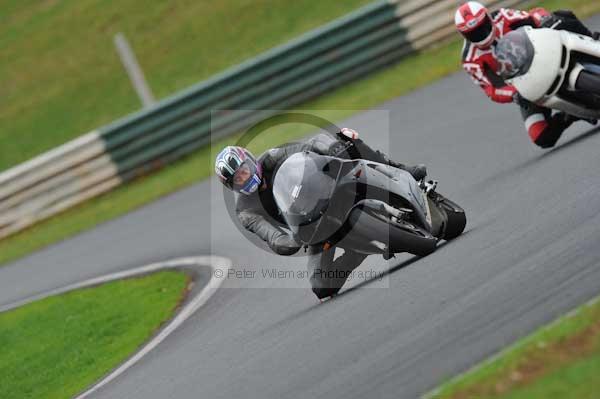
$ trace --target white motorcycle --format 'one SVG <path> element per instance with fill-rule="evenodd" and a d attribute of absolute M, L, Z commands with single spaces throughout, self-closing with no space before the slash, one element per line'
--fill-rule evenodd
<path fill-rule="evenodd" d="M 600 41 L 596 41 L 589 37 L 565 31 L 554 30 L 548 28 L 534 29 L 530 27 L 525 27 L 509 33 L 500 39 L 496 47 L 496 55 L 500 65 L 500 74 L 508 84 L 513 85 L 522 97 L 534 103 L 547 108 L 563 111 L 569 114 L 583 119 L 594 120 L 600 119 Z"/>

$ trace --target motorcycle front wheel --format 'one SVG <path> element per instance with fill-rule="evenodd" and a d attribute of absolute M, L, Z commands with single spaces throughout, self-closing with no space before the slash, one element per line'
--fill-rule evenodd
<path fill-rule="evenodd" d="M 448 241 L 453 239 L 457 237 L 462 234 L 466 226 L 466 214 L 462 208 L 452 201 L 444 197 L 441 198 L 444 198 L 440 201 L 438 206 L 446 213 L 447 217 L 447 225 L 444 234 L 444 239 Z"/>
<path fill-rule="evenodd" d="M 579 75 L 577 79 L 575 87 L 579 90 L 590 93 L 600 96 L 600 76 L 592 72 L 585 70 L 583 70 Z"/>

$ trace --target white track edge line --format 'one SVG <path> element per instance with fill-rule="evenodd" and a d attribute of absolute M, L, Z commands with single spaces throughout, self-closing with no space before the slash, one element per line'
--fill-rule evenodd
<path fill-rule="evenodd" d="M 10 310 L 41 299 L 75 290 L 113 281 L 145 274 L 161 270 L 166 270 L 181 267 L 208 266 L 212 268 L 211 277 L 209 281 L 193 299 L 189 300 L 169 322 L 154 337 L 123 363 L 89 388 L 75 397 L 75 399 L 82 399 L 97 391 L 111 382 L 131 367 L 162 342 L 170 334 L 205 303 L 212 296 L 225 280 L 225 278 L 215 276 L 216 269 L 222 272 L 219 276 L 226 276 L 232 262 L 227 258 L 215 256 L 199 256 L 182 258 L 156 263 L 87 280 L 43 293 L 8 305 L 0 306 L 0 312 Z"/>
<path fill-rule="evenodd" d="M 188 302 L 166 326 L 144 346 L 117 368 L 87 390 L 75 397 L 75 399 L 81 399 L 86 398 L 90 395 L 111 382 L 135 364 L 159 344 L 207 301 L 216 291 L 225 279 L 215 277 L 214 270 L 222 270 L 222 276 L 226 276 L 231 265 L 231 261 L 225 258 L 210 256 L 208 257 L 184 258 L 156 264 L 128 271 L 115 274 L 117 279 L 128 277 L 132 275 L 145 273 L 156 270 L 185 266 L 200 266 L 198 265 L 210 266 L 213 270 L 211 277 L 208 283 L 192 300 Z"/>

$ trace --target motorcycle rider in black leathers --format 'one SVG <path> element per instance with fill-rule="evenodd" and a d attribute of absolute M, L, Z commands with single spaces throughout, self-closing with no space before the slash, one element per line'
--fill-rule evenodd
<path fill-rule="evenodd" d="M 248 150 L 241 147 L 228 146 L 216 158 L 215 171 L 220 180 L 229 188 L 240 194 L 236 201 L 236 213 L 243 227 L 265 241 L 272 250 L 279 255 L 288 256 L 295 254 L 301 247 L 287 231 L 287 226 L 281 217 L 272 192 L 274 177 L 279 166 L 289 157 L 295 153 L 306 151 L 349 159 L 364 159 L 386 164 L 408 171 L 417 181 L 426 177 L 426 169 L 424 165 L 408 166 L 393 161 L 381 152 L 372 149 L 360 139 L 354 130 L 345 128 L 336 135 L 321 133 L 304 143 L 291 143 L 268 150 L 256 160 Z M 310 281 L 314 293 L 321 299 L 337 293 L 344 283 L 350 271 L 359 266 L 366 256 L 352 251 L 346 251 L 334 261 L 335 247 L 325 249 L 321 246 L 310 246 L 308 250 L 308 268 L 312 275 Z M 333 275 L 346 277 L 338 278 L 324 278 Z"/>

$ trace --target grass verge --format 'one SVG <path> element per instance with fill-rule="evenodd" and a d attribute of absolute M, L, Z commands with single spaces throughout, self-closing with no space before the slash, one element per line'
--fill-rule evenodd
<path fill-rule="evenodd" d="M 0 264 L 4 264 L 34 251 L 88 229 L 121 215 L 170 193 L 207 177 L 212 173 L 212 164 L 214 153 L 210 148 L 205 148 L 182 160 L 152 175 L 136 181 L 38 224 L 29 229 L 0 241 Z M 321 116 L 334 120 L 339 120 L 361 110 L 367 109 L 390 99 L 407 93 L 458 70 L 461 44 L 458 40 L 436 48 L 428 50 L 407 58 L 401 63 L 357 81 L 307 103 L 303 104 L 303 108 L 309 110 L 337 110 L 335 111 L 322 111 Z M 535 3 L 550 9 L 570 8 L 582 17 L 588 16 L 600 11 L 600 4 L 589 0 L 570 0 L 558 1 L 552 0 Z M 276 144 L 300 137 L 308 132 L 306 127 L 289 125 L 287 129 L 268 136 L 269 140 L 263 139 L 259 142 L 253 143 L 252 150 L 258 153 Z M 217 150 L 236 140 L 235 136 L 213 144 Z M 478 90 L 474 87 L 465 87 L 466 90 Z"/>
<path fill-rule="evenodd" d="M 600 308 L 600 299 L 593 303 L 583 306 L 568 316 L 538 331 L 518 342 L 500 356 L 485 364 L 441 386 L 430 398 L 441 399 L 533 399 L 564 398 L 590 399 L 597 398 L 600 391 Z"/>
<path fill-rule="evenodd" d="M 182 0 L 176 2 L 152 0 L 122 0 L 109 2 L 101 0 L 62 1 L 0 0 L 0 87 L 0 171 L 19 163 L 141 107 L 113 45 L 114 33 L 123 32 L 131 43 L 150 86 L 157 98 L 162 98 L 329 21 L 371 1 L 363 0 L 318 1 L 312 0 L 230 0 L 208 1 Z"/>
<path fill-rule="evenodd" d="M 188 277 L 181 272 L 165 271 L 138 278 L 122 280 L 45 299 L 0 314 L 0 341 L 2 348 L 0 355 L 0 397 L 7 399 L 43 399 L 72 397 L 100 378 L 127 358 L 164 322 L 170 318 L 183 297 L 188 283 Z"/>

